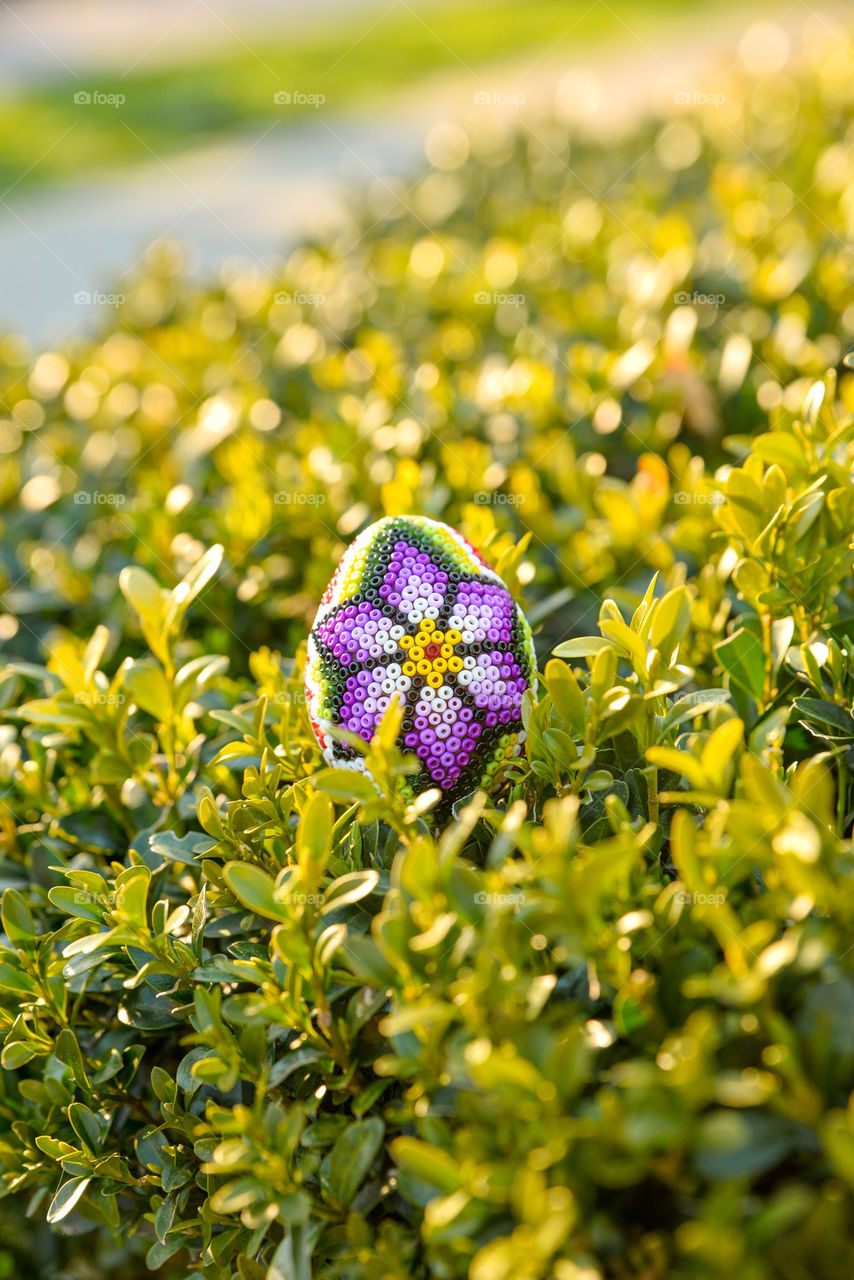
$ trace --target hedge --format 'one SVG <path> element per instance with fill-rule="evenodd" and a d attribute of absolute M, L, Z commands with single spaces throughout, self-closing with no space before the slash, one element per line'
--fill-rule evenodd
<path fill-rule="evenodd" d="M 415 185 L 412 212 L 392 211 L 353 245 L 304 247 L 279 281 L 238 274 L 208 293 L 186 283 L 161 248 L 104 338 L 28 362 L 20 343 L 5 342 L 2 490 L 5 663 L 0 684 L 2 882 L 0 1156 L 6 1274 L 193 1277 L 208 1280 L 703 1280 L 838 1279 L 854 1263 L 854 882 L 852 878 L 854 417 L 849 380 L 823 371 L 841 355 L 848 317 L 841 151 L 853 88 L 828 51 L 820 63 L 789 77 L 733 83 L 724 107 L 640 128 L 618 148 L 572 143 L 559 120 L 518 135 L 487 129 Z M 529 605 L 542 675 L 526 703 L 527 748 L 493 795 L 468 796 L 442 824 L 424 799 L 407 805 L 393 710 L 365 751 L 372 780 L 324 766 L 307 718 L 301 680 L 306 625 L 346 541 L 379 513 L 438 515 L 463 529 Z M 819 175 L 809 208 L 783 198 L 784 183 Z M 735 117 L 750 151 L 727 136 Z"/>

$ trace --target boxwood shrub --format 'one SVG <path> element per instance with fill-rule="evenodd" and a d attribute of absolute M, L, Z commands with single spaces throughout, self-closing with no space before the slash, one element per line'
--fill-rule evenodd
<path fill-rule="evenodd" d="M 2 490 L 5 664 L 0 675 L 0 821 L 3 937 L 0 941 L 0 1258 L 8 1276 L 133 1277 L 155 1271 L 171 1280 L 836 1280 L 854 1270 L 854 787 L 854 416 L 849 382 L 821 372 L 840 355 L 847 321 L 838 148 L 853 89 L 828 50 L 818 65 L 776 80 L 733 82 L 724 114 L 696 113 L 637 131 L 621 148 L 572 150 L 559 120 L 524 135 L 486 131 L 420 180 L 412 210 L 393 209 L 356 244 L 301 249 L 282 283 L 238 274 L 207 294 L 181 281 L 165 248 L 151 259 L 119 323 L 98 342 L 31 358 L 7 340 Z M 447 823 L 404 801 L 393 708 L 366 749 L 372 780 L 324 766 L 307 719 L 301 680 L 306 623 L 347 539 L 378 513 L 441 515 L 464 530 L 530 606 L 541 674 L 526 702 L 527 747 L 494 794 L 465 797 Z M 816 217 L 784 199 L 785 176 L 817 175 L 822 206 Z M 482 285 L 503 293 L 525 276 L 524 302 L 474 301 Z M 583 190 L 593 173 L 618 186 L 605 203 Z M 694 299 L 694 286 L 726 296 L 721 306 Z M 727 137 L 736 113 L 747 151 Z"/>

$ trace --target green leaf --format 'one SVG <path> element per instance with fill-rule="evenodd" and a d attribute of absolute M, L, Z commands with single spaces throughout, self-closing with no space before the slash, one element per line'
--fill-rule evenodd
<path fill-rule="evenodd" d="M 775 431 L 756 436 L 752 443 L 753 451 L 769 463 L 777 463 L 788 472 L 806 470 L 807 462 L 803 448 L 796 437 L 789 432 Z"/>
<path fill-rule="evenodd" d="M 278 921 L 287 920 L 288 914 L 274 898 L 274 880 L 260 868 L 248 863 L 233 861 L 225 865 L 223 876 L 230 890 L 246 908 L 263 917 Z"/>
<path fill-rule="evenodd" d="M 649 641 L 653 648 L 658 649 L 665 661 L 669 662 L 673 653 L 685 635 L 691 620 L 691 602 L 688 593 L 683 586 L 670 591 L 656 604 L 651 624 Z"/>
<path fill-rule="evenodd" d="M 78 1177 L 65 1182 L 60 1188 L 54 1197 L 47 1211 L 46 1217 L 49 1223 L 55 1224 L 63 1220 L 75 1207 L 85 1192 L 91 1180 L 91 1177 Z"/>
<path fill-rule="evenodd" d="M 326 914 L 358 901 L 372 893 L 379 883 L 379 873 L 373 870 L 351 872 L 339 877 L 325 890 L 321 914 Z"/>
<path fill-rule="evenodd" d="M 706 790 L 708 783 L 707 776 L 699 760 L 688 752 L 666 747 L 652 747 L 647 750 L 646 755 L 651 764 L 659 768 L 665 769 L 685 777 L 693 788 L 699 791 Z"/>
<path fill-rule="evenodd" d="M 23 896 L 16 889 L 8 888 L 2 894 L 2 922 L 4 930 L 12 946 L 27 950 L 31 950 L 35 942 L 35 926 L 32 914 Z"/>
<path fill-rule="evenodd" d="M 831 731 L 829 736 L 846 739 L 854 738 L 854 716 L 844 708 L 833 702 L 807 697 L 798 697 L 793 700 L 793 707 L 810 722 L 824 726 Z"/>
<path fill-rule="evenodd" d="M 124 686 L 130 699 L 140 708 L 161 721 L 167 721 L 172 713 L 172 700 L 170 686 L 162 669 L 151 662 L 138 662 L 128 668 L 125 677 Z"/>
<path fill-rule="evenodd" d="M 267 1273 L 266 1280 L 312 1280 L 312 1270 L 311 1258 L 322 1223 L 298 1223 L 288 1227 L 286 1234 L 276 1250 Z"/>
<path fill-rule="evenodd" d="M 114 912 L 116 916 L 142 928 L 146 928 L 148 923 L 146 905 L 151 876 L 150 868 L 143 866 L 134 866 L 120 873 L 116 881 L 115 903 Z"/>
<path fill-rule="evenodd" d="M 165 606 L 165 594 L 153 577 L 144 570 L 136 566 L 129 566 L 122 570 L 119 579 L 119 585 L 128 602 L 138 615 L 143 632 L 150 647 L 158 657 L 165 658 L 166 650 L 163 643 L 162 628 Z"/>
<path fill-rule="evenodd" d="M 578 658 L 596 655 L 603 650 L 611 647 L 611 641 L 604 637 L 589 636 L 570 640 L 562 642 L 555 647 L 553 651 L 554 656 L 561 658 Z"/>
<path fill-rule="evenodd" d="M 718 727 L 710 736 L 706 742 L 701 753 L 700 762 L 702 769 L 716 791 L 721 795 L 727 788 L 727 777 L 728 769 L 743 741 L 744 725 L 740 719 L 730 718 Z"/>
<path fill-rule="evenodd" d="M 75 1034 L 70 1028 L 63 1028 L 56 1039 L 55 1054 L 59 1061 L 70 1067 L 76 1083 L 80 1088 L 88 1093 L 91 1089 L 79 1043 Z"/>
<path fill-rule="evenodd" d="M 765 660 L 761 643 L 752 631 L 742 626 L 730 637 L 714 646 L 716 657 L 733 682 L 750 695 L 757 703 L 762 704 L 765 684 Z"/>
<path fill-rule="evenodd" d="M 391 1144 L 391 1152 L 396 1163 L 408 1173 L 448 1195 L 461 1188 L 462 1180 L 457 1163 L 449 1153 L 442 1149 L 416 1138 L 405 1136 L 396 1139 Z"/>
<path fill-rule="evenodd" d="M 203 884 L 194 904 L 192 920 L 192 944 L 195 955 L 198 960 L 202 959 L 204 929 L 207 915 L 207 885 Z"/>
<path fill-rule="evenodd" d="M 301 871 L 308 879 L 315 880 L 325 866 L 331 847 L 331 839 L 334 817 L 331 800 L 326 794 L 312 793 L 308 799 L 299 823 L 295 845 L 295 850 Z"/>
<path fill-rule="evenodd" d="M 103 919 L 105 906 L 92 894 L 80 889 L 76 889 L 69 886 L 58 886 L 48 890 L 48 898 L 53 905 L 73 916 L 94 922 L 99 924 Z"/>
<path fill-rule="evenodd" d="M 74 1102 L 69 1105 L 67 1112 L 68 1118 L 78 1137 L 86 1148 L 93 1154 L 99 1151 L 103 1137 L 103 1129 L 101 1121 L 87 1106 L 80 1102 Z"/>
<path fill-rule="evenodd" d="M 379 793 L 373 781 L 362 772 L 337 768 L 328 768 L 312 776 L 312 784 L 315 789 L 323 792 L 337 801 L 344 803 L 355 801 L 366 804 L 376 801 Z"/>
<path fill-rule="evenodd" d="M 315 944 L 315 955 L 317 964 L 321 969 L 329 965 L 335 953 L 345 942 L 348 934 L 347 925 L 342 923 L 328 925 L 318 937 Z"/>
<path fill-rule="evenodd" d="M 16 1070 L 25 1065 L 40 1053 L 38 1044 L 19 1041 L 6 1043 L 0 1055 L 0 1064 L 7 1070 Z"/>
<path fill-rule="evenodd" d="M 560 660 L 552 659 L 546 664 L 544 675 L 546 686 L 558 714 L 572 727 L 580 730 L 584 724 L 586 713 L 586 703 L 578 683 L 570 667 Z"/>
<path fill-rule="evenodd" d="M 171 631 L 183 615 L 216 573 L 222 561 L 224 550 L 223 545 L 215 544 L 205 552 L 177 586 L 171 591 L 165 613 L 164 630 Z"/>
<path fill-rule="evenodd" d="M 331 1194 L 338 1203 L 345 1206 L 351 1203 L 381 1148 L 385 1130 L 384 1122 L 378 1117 L 374 1116 L 349 1125 L 338 1138 L 330 1154 L 328 1179 Z"/>

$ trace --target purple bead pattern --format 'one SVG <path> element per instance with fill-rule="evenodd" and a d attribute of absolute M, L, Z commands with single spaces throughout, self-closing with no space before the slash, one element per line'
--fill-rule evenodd
<path fill-rule="evenodd" d="M 437 785 L 445 805 L 475 789 L 493 787 L 505 762 L 517 754 L 526 737 L 521 722 L 522 696 L 534 681 L 535 659 L 530 627 L 502 580 L 458 531 L 422 516 L 385 517 L 365 530 L 346 551 L 325 593 L 309 637 L 306 676 L 307 703 L 314 730 L 328 764 L 365 771 L 361 753 L 332 736 L 330 729 L 340 726 L 368 742 L 394 699 L 404 708 L 398 745 L 416 754 L 423 768 L 410 784 L 412 794 Z"/>

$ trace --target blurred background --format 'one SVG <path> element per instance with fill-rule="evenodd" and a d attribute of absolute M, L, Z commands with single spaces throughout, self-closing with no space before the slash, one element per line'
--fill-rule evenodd
<path fill-rule="evenodd" d="M 91 329 L 99 306 L 113 306 L 146 245 L 163 237 L 186 245 L 192 269 L 209 273 L 227 259 L 269 270 L 301 237 L 341 227 L 353 186 L 393 197 L 389 179 L 410 173 L 443 146 L 442 122 L 482 122 L 485 115 L 526 117 L 557 101 L 565 118 L 612 129 L 647 111 L 715 92 L 715 79 L 735 63 L 778 71 L 807 29 L 826 34 L 847 6 L 784 4 L 657 0 L 643 7 L 625 0 L 459 0 L 318 0 L 310 6 L 291 0 L 89 0 L 5 0 L 0 9 L 0 279 L 0 325 L 43 343 Z"/>

